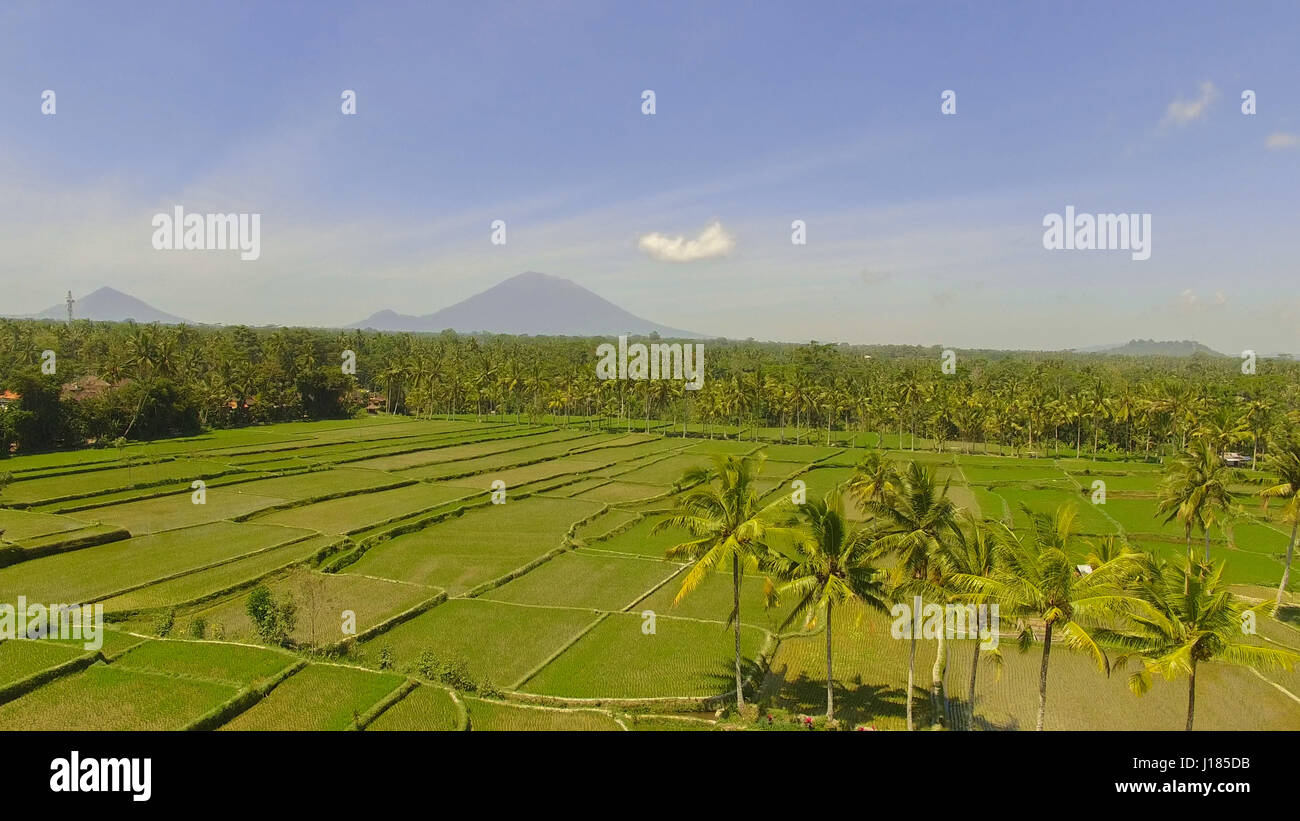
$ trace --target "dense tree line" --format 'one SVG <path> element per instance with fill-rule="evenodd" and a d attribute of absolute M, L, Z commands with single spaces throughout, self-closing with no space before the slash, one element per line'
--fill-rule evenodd
<path fill-rule="evenodd" d="M 1195 433 L 1208 430 L 1220 449 L 1245 449 L 1258 456 L 1300 422 L 1300 364 L 1286 359 L 1260 359 L 1256 373 L 1243 375 L 1240 360 L 1228 357 L 1129 357 L 1051 352 L 957 351 L 956 373 L 944 374 L 940 348 L 715 341 L 705 342 L 705 381 L 701 391 L 684 390 L 683 381 L 598 380 L 595 368 L 597 339 L 444 333 L 423 335 L 293 328 L 204 327 L 0 320 L 0 389 L 24 395 L 0 430 L 24 450 L 163 435 L 254 423 L 348 415 L 363 407 L 368 390 L 383 396 L 385 411 L 425 416 L 471 413 L 533 419 L 581 417 L 649 429 L 652 419 L 697 435 L 757 437 L 761 428 L 780 441 L 828 441 L 833 430 L 893 434 L 905 447 L 920 445 L 1020 453 L 1062 450 L 1153 455 L 1180 452 Z M 112 387 L 97 399 L 51 399 L 55 387 L 89 377 L 105 380 Z M 45 349 L 57 353 L 58 375 L 41 379 L 39 365 Z M 355 353 L 355 373 L 344 373 L 345 351 Z"/>

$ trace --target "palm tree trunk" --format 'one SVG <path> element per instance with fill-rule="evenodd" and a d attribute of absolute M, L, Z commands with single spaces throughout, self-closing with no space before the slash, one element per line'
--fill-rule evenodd
<path fill-rule="evenodd" d="M 945 712 L 944 705 L 945 696 L 944 689 L 944 674 L 946 670 L 947 655 L 946 626 L 941 624 L 938 631 L 936 656 L 932 671 L 931 695 L 933 712 L 931 729 L 943 729 Z"/>
<path fill-rule="evenodd" d="M 913 613 L 911 626 L 912 632 L 910 643 L 906 706 L 906 714 L 907 728 L 910 732 L 914 729 L 913 708 L 913 694 L 915 667 L 916 643 L 916 622 L 917 614 Z"/>
<path fill-rule="evenodd" d="M 974 644 L 974 650 L 972 662 L 968 693 L 968 720 L 966 729 L 969 731 L 974 729 L 975 711 L 976 687 L 977 674 L 980 655 L 980 642 L 977 640 Z"/>
<path fill-rule="evenodd" d="M 737 710 L 744 709 L 743 686 L 741 667 L 740 591 L 741 581 L 739 555 L 733 555 L 733 601 L 734 623 L 734 650 Z"/>
<path fill-rule="evenodd" d="M 827 718 L 828 722 L 833 721 L 834 717 L 833 696 L 833 674 L 832 651 L 832 614 L 833 602 L 828 600 L 826 615 L 826 657 L 827 669 L 826 674 Z"/>
<path fill-rule="evenodd" d="M 1195 701 L 1196 659 L 1194 657 L 1191 662 L 1191 667 L 1189 675 L 1188 700 L 1188 709 L 1186 725 L 1186 731 L 1191 731 L 1193 728 Z"/>
<path fill-rule="evenodd" d="M 1286 553 L 1283 576 L 1277 594 L 1275 606 L 1275 615 L 1281 606 L 1283 597 L 1288 585 L 1294 546 L 1296 541 L 1297 527 L 1300 527 L 1300 518 L 1293 525 L 1291 536 Z"/>
<path fill-rule="evenodd" d="M 1048 623 L 1045 630 L 1044 645 L 1041 661 L 1039 689 L 1039 704 L 1036 727 L 1038 731 L 1043 730 L 1045 714 L 1049 657 L 1051 648 L 1052 624 Z"/>

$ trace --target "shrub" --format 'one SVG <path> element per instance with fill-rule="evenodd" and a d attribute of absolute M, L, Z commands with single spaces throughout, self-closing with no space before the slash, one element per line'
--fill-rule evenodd
<path fill-rule="evenodd" d="M 174 626 L 175 620 L 175 610 L 169 610 L 159 618 L 155 626 L 155 630 L 158 636 L 165 638 L 170 633 Z"/>
<path fill-rule="evenodd" d="M 443 660 L 431 651 L 426 651 L 421 654 L 415 666 L 416 671 L 423 677 L 443 683 L 456 689 L 468 692 L 474 692 L 478 689 L 476 683 L 470 674 L 467 666 L 463 660 L 457 659 L 450 661 Z"/>
<path fill-rule="evenodd" d="M 277 600 L 265 585 L 259 584 L 250 591 L 246 605 L 246 610 L 256 629 L 259 636 L 263 641 L 278 645 L 285 645 L 289 643 L 291 635 L 297 624 L 297 606 L 289 594 Z"/>
<path fill-rule="evenodd" d="M 195 618 L 190 622 L 189 629 L 190 636 L 195 639 L 206 639 L 207 625 L 206 619 L 200 616 Z"/>

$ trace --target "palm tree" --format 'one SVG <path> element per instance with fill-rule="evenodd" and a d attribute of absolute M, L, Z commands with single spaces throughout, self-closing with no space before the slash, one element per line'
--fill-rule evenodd
<path fill-rule="evenodd" d="M 760 506 L 760 492 L 756 485 L 765 457 L 761 455 L 742 457 L 715 455 L 709 468 L 702 466 L 686 471 L 679 481 L 680 486 L 697 485 L 680 499 L 674 512 L 657 523 L 650 532 L 658 533 L 669 528 L 683 528 L 694 538 L 671 547 L 665 553 L 669 559 L 686 559 L 693 562 L 674 601 L 675 605 L 697 588 L 717 569 L 731 564 L 733 589 L 733 607 L 727 623 L 734 625 L 734 653 L 737 708 L 744 708 L 741 654 L 740 595 L 742 566 L 755 561 L 766 549 L 767 530 L 772 526 L 764 517 L 765 509 Z"/>
<path fill-rule="evenodd" d="M 1070 503 L 1051 514 L 1035 513 L 1022 503 L 1021 508 L 1031 519 L 1031 528 L 1020 534 L 1001 522 L 990 523 L 996 544 L 997 566 L 992 577 L 955 573 L 952 583 L 969 594 L 983 594 L 1020 623 L 1019 645 L 1022 652 L 1028 650 L 1034 638 L 1031 622 L 1043 624 L 1043 642 L 1039 682 L 1039 701 L 1036 730 L 1044 728 L 1049 661 L 1054 633 L 1058 631 L 1069 649 L 1088 652 L 1103 672 L 1109 672 L 1109 661 L 1087 625 L 1093 622 L 1122 613 L 1131 600 L 1119 585 L 1127 576 L 1127 564 L 1133 559 L 1126 555 L 1098 565 L 1089 573 L 1080 573 L 1067 551 L 1077 535 L 1076 508 Z"/>
<path fill-rule="evenodd" d="M 959 531 L 960 538 L 940 554 L 939 561 L 943 563 L 946 575 L 953 579 L 958 575 L 985 578 L 992 577 L 996 568 L 995 531 L 993 527 L 994 520 L 978 520 L 967 510 L 962 510 L 963 527 Z M 967 699 L 967 729 L 973 729 L 975 712 L 977 674 L 982 647 L 979 640 L 974 645 Z M 986 596 L 974 594 L 955 596 L 961 601 L 981 605 L 989 603 Z M 994 649 L 986 652 L 997 664 L 1001 663 L 1000 651 Z"/>
<path fill-rule="evenodd" d="M 1273 498 L 1284 500 L 1283 511 L 1284 519 L 1293 525 L 1285 556 L 1284 568 L 1275 603 L 1274 615 L 1281 606 L 1289 580 L 1291 564 L 1300 520 L 1300 444 L 1292 440 L 1269 455 L 1266 461 L 1267 468 L 1278 478 L 1276 483 L 1260 491 L 1265 505 Z"/>
<path fill-rule="evenodd" d="M 879 450 L 869 450 L 856 467 L 854 473 L 846 484 L 846 489 L 858 504 L 864 508 L 871 502 L 885 499 L 895 493 L 900 483 L 897 470 L 893 462 Z"/>
<path fill-rule="evenodd" d="M 772 551 L 761 563 L 770 574 L 785 582 L 773 591 L 778 596 L 793 594 L 798 600 L 781 627 L 782 631 L 802 616 L 806 630 L 814 628 L 820 617 L 825 622 L 827 720 L 834 720 L 832 627 L 834 605 L 854 600 L 881 611 L 886 610 L 883 574 L 872 565 L 872 536 L 866 528 L 851 529 L 844 515 L 843 498 L 838 489 L 832 489 L 823 499 L 807 502 L 795 516 L 803 525 L 788 555 Z"/>
<path fill-rule="evenodd" d="M 1209 529 L 1214 522 L 1222 519 L 1234 509 L 1234 496 L 1227 486 L 1233 472 L 1225 465 L 1211 441 L 1202 441 L 1191 445 L 1172 460 L 1160 491 L 1157 515 L 1165 514 L 1165 523 L 1177 520 L 1183 523 L 1189 560 L 1191 556 L 1191 533 L 1198 526 L 1204 534 L 1204 562 L 1210 562 Z"/>
<path fill-rule="evenodd" d="M 909 589 L 909 582 L 927 582 L 931 580 L 932 562 L 944 541 L 957 538 L 957 508 L 947 496 L 948 484 L 938 487 L 932 471 L 913 461 L 900 480 L 897 492 L 876 497 L 866 503 L 866 509 L 876 521 L 880 537 L 875 546 L 877 555 L 889 553 L 898 557 L 892 572 L 892 584 L 897 599 Z M 914 730 L 913 709 L 913 694 L 915 675 L 916 631 L 914 623 L 911 630 L 907 699 L 907 727 Z M 935 668 L 938 673 L 932 680 L 932 697 L 937 717 L 942 699 L 942 669 L 946 661 L 944 636 L 941 630 Z M 918 619 L 921 614 L 912 613 L 912 620 Z"/>
<path fill-rule="evenodd" d="M 1142 669 L 1129 676 L 1129 690 L 1140 696 L 1150 690 L 1152 673 L 1170 681 L 1185 674 L 1188 678 L 1188 702 L 1186 730 L 1194 729 L 1196 671 L 1201 662 L 1214 661 L 1256 669 L 1290 669 L 1300 657 L 1288 651 L 1249 644 L 1241 640 L 1243 616 L 1250 609 L 1230 592 L 1221 577 L 1226 564 L 1218 561 L 1207 575 L 1193 575 L 1190 566 L 1181 568 L 1153 556 L 1147 556 L 1131 590 L 1143 606 L 1129 613 L 1121 630 L 1096 630 L 1096 640 L 1121 651 L 1115 660 L 1118 667 L 1133 657 L 1141 659 Z"/>

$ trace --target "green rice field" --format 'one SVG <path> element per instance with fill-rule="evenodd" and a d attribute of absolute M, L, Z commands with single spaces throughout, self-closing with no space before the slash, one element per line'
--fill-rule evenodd
<path fill-rule="evenodd" d="M 683 530 L 652 531 L 684 493 L 678 480 L 716 454 L 767 456 L 757 487 L 765 504 L 787 499 L 799 480 L 813 499 L 841 491 L 875 433 L 794 444 L 791 430 L 760 430 L 758 439 L 682 437 L 670 424 L 645 432 L 601 432 L 586 421 L 565 425 L 467 419 L 427 420 L 378 415 L 345 421 L 269 425 L 113 449 L 11 457 L 5 467 L 15 477 L 0 496 L 0 601 L 101 603 L 109 623 L 99 649 L 69 640 L 0 640 L 0 729 L 182 729 L 192 725 L 229 730 L 711 730 L 734 685 L 729 566 L 679 597 L 690 559 L 664 555 L 689 537 Z M 1029 515 L 1074 504 L 1081 532 L 1079 556 L 1108 535 L 1176 560 L 1187 552 L 1182 527 L 1155 515 L 1160 472 L 1148 464 L 907 450 L 889 455 L 930 465 L 957 507 L 1024 529 Z M 746 565 L 740 589 L 741 654 L 750 699 L 783 715 L 819 714 L 825 702 L 825 625 L 788 618 L 795 602 L 768 596 L 766 576 Z M 892 638 L 888 615 L 854 606 L 836 611 L 833 634 L 837 715 L 847 725 L 903 729 L 909 642 Z M 1186 704 L 1182 684 L 1159 682 L 1141 699 L 1127 691 L 1125 670 L 1101 674 L 1083 656 L 1053 648 L 1047 729 L 1177 729 Z M 945 725 L 959 729 L 1008 730 L 1033 728 L 1040 644 L 1021 654 L 1007 634 L 1000 667 L 981 661 L 973 706 L 967 696 L 974 645 L 954 640 L 949 648 Z M 1207 664 L 1198 691 L 1198 728 L 1300 730 L 1300 672 L 1261 673 Z M 1210 548 L 1237 592 L 1255 599 L 1270 597 L 1279 580 L 1290 529 L 1242 491 L 1242 516 L 1210 533 Z M 281 635 L 263 633 L 247 607 L 255 589 L 293 612 Z M 936 642 L 918 644 L 917 720 L 927 727 L 934 717 L 927 687 Z M 1300 619 L 1267 622 L 1260 641 L 1300 649 Z M 207 483 L 204 503 L 193 501 L 192 481 Z M 1094 504 L 1093 481 L 1105 482 L 1105 501 Z M 504 482 L 505 498 L 494 504 L 493 482 Z M 852 520 L 867 515 L 849 503 Z"/>

